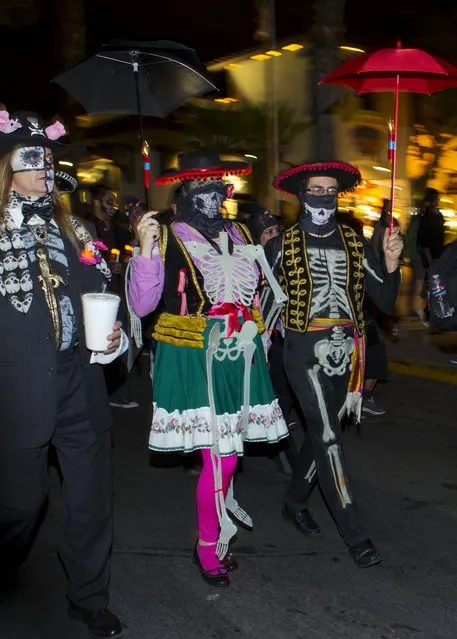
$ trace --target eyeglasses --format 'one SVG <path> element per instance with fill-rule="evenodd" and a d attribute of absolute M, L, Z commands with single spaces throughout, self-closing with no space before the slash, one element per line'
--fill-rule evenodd
<path fill-rule="evenodd" d="M 316 185 L 306 189 L 306 191 L 311 193 L 314 195 L 322 196 L 328 194 L 326 195 L 334 196 L 338 194 L 338 188 L 336 187 L 332 187 L 324 188 L 326 187 Z"/>

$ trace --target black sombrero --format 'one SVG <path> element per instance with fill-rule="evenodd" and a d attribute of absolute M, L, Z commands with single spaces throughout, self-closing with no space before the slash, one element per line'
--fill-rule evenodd
<path fill-rule="evenodd" d="M 77 179 L 65 172 L 61 171 L 57 171 L 55 174 L 55 180 L 56 186 L 58 190 L 61 194 L 69 194 L 74 192 L 78 188 L 78 184 Z"/>
<path fill-rule="evenodd" d="M 360 171 L 355 167 L 347 163 L 335 161 L 329 162 L 317 162 L 304 164 L 297 167 L 286 170 L 275 178 L 274 183 L 274 187 L 283 192 L 297 196 L 299 195 L 301 184 L 304 179 L 319 175 L 331 177 L 336 179 L 338 183 L 338 192 L 342 193 L 353 190 L 363 180 Z"/>
<path fill-rule="evenodd" d="M 5 110 L 0 108 L 0 156 L 2 156 L 19 146 L 38 146 L 47 148 L 54 150 L 64 147 L 61 143 L 56 141 L 67 133 L 61 121 L 56 121 L 45 128 L 41 119 L 35 112 L 21 111 L 16 112 L 11 115 Z"/>
<path fill-rule="evenodd" d="M 236 175 L 247 175 L 252 172 L 252 168 L 248 162 L 240 160 L 223 160 L 217 151 L 204 151 L 194 152 L 180 155 L 178 159 L 178 166 L 171 170 L 165 172 L 155 180 L 155 184 L 162 185 L 173 183 L 178 181 L 209 180 L 218 180 L 225 176 Z"/>

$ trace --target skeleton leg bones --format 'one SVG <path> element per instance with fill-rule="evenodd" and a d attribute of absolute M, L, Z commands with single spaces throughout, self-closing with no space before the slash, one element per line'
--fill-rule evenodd
<path fill-rule="evenodd" d="M 307 500 L 317 478 L 328 506 L 336 522 L 341 535 L 349 546 L 356 544 L 366 539 L 366 535 L 362 529 L 358 512 L 353 502 L 342 446 L 342 435 L 340 421 L 338 414 L 341 407 L 345 402 L 350 372 L 337 376 L 328 377 L 319 364 L 312 363 L 313 341 L 301 345 L 295 342 L 293 335 L 285 350 L 285 365 L 288 378 L 299 401 L 306 420 L 307 434 L 296 464 L 291 482 L 285 498 L 290 508 L 294 508 L 296 512 L 307 507 Z"/>
<path fill-rule="evenodd" d="M 250 370 L 255 349 L 254 338 L 257 333 L 257 328 L 254 322 L 249 321 L 244 323 L 239 333 L 235 335 L 235 340 L 231 339 L 221 345 L 221 331 L 220 324 L 216 323 L 212 328 L 209 336 L 206 357 L 208 388 L 208 396 L 211 414 L 211 423 L 213 439 L 213 446 L 211 450 L 211 460 L 213 469 L 216 506 L 220 527 L 220 534 L 217 544 L 216 553 L 219 559 L 223 559 L 228 551 L 230 541 L 237 532 L 236 527 L 227 514 L 227 506 L 236 519 L 240 520 L 243 525 L 252 528 L 253 524 L 251 518 L 238 504 L 233 495 L 233 483 L 230 487 L 227 503 L 224 494 L 222 478 L 222 460 L 220 456 L 218 427 L 213 384 L 213 363 L 214 359 L 222 361 L 227 357 L 234 362 L 243 352 L 244 362 L 244 373 L 242 419 L 245 428 L 248 424 L 250 404 Z"/>

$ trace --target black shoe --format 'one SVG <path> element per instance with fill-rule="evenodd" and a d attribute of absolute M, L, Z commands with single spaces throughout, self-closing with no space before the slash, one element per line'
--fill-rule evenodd
<path fill-rule="evenodd" d="M 231 553 L 228 553 L 221 562 L 226 570 L 228 572 L 232 572 L 238 569 L 239 566 L 237 561 L 233 556 Z"/>
<path fill-rule="evenodd" d="M 372 540 L 367 539 L 353 546 L 349 547 L 349 551 L 357 567 L 362 568 L 367 568 L 379 564 L 382 560 L 382 556 L 371 541 Z"/>
<path fill-rule="evenodd" d="M 68 615 L 70 619 L 82 622 L 86 626 L 90 636 L 94 639 L 116 638 L 122 636 L 123 632 L 123 626 L 117 617 L 107 609 L 101 609 L 97 611 L 93 611 L 85 609 L 70 603 L 68 610 Z"/>
<path fill-rule="evenodd" d="M 195 545 L 193 553 L 193 560 L 199 569 L 201 575 L 204 581 L 210 585 L 216 587 L 228 587 L 230 583 L 226 568 L 217 568 L 206 571 L 201 564 L 197 549 L 198 541 Z"/>
<path fill-rule="evenodd" d="M 376 416 L 381 416 L 386 414 L 386 410 L 381 407 L 377 405 L 372 397 L 367 397 L 363 399 L 362 408 L 362 412 L 364 412 Z"/>
<path fill-rule="evenodd" d="M 315 536 L 321 533 L 320 527 L 314 519 L 308 509 L 302 509 L 296 512 L 292 512 L 286 502 L 283 502 L 282 508 L 282 512 L 284 519 L 291 521 L 302 534 L 309 536 Z"/>

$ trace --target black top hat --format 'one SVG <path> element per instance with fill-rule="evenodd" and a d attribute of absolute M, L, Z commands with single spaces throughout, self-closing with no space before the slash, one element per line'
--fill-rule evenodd
<path fill-rule="evenodd" d="M 55 181 L 58 191 L 62 194 L 68 193 L 73 193 L 78 187 L 77 179 L 65 172 L 61 171 L 57 171 L 55 174 Z"/>
<path fill-rule="evenodd" d="M 228 175 L 247 175 L 252 172 L 252 168 L 248 162 L 240 160 L 236 161 L 228 160 L 222 160 L 220 155 L 217 151 L 207 150 L 201 150 L 201 151 L 178 155 L 178 167 L 163 173 L 160 177 L 156 179 L 155 184 L 160 185 L 168 184 L 178 181 L 205 180 L 216 180 Z"/>
<path fill-rule="evenodd" d="M 58 120 L 45 128 L 40 117 L 35 112 L 20 111 L 13 113 L 11 117 L 6 110 L 0 110 L 0 157 L 11 151 L 16 147 L 33 146 L 40 146 L 54 150 L 64 146 L 56 140 L 66 134 L 64 126 Z"/>
<path fill-rule="evenodd" d="M 298 196 L 300 192 L 301 185 L 304 180 L 311 177 L 321 175 L 335 178 L 338 183 L 338 192 L 342 193 L 353 190 L 362 180 L 361 172 L 355 167 L 347 163 L 336 161 L 318 162 L 304 164 L 294 168 L 286 170 L 275 178 L 274 183 L 275 188 L 286 193 Z"/>

